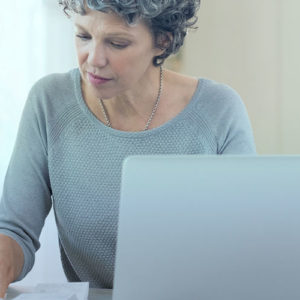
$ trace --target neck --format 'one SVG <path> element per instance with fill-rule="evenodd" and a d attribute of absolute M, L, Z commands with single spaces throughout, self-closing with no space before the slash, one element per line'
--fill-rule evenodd
<path fill-rule="evenodd" d="M 152 77 L 135 85 L 139 88 L 130 90 L 125 93 L 114 98 L 108 99 L 103 100 L 104 105 L 107 116 L 113 127 L 119 122 L 121 126 L 125 122 L 133 121 L 139 123 L 139 122 L 147 124 L 146 129 L 150 124 L 156 112 L 160 98 L 161 94 L 162 84 L 162 70 L 156 68 Z"/>

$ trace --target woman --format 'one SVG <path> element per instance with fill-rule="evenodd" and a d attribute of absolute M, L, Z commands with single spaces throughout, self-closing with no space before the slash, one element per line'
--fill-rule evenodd
<path fill-rule="evenodd" d="M 124 0 L 107 1 L 103 0 L 85 1 L 81 0 L 69 1 L 60 1 L 74 23 L 76 32 L 76 44 L 79 67 L 65 74 L 53 74 L 42 79 L 32 88 L 25 106 L 15 147 L 7 173 L 1 204 L 0 217 L 0 266 L 1 297 L 11 281 L 25 277 L 33 265 L 35 251 L 39 248 L 38 238 L 48 212 L 53 204 L 58 229 L 62 263 L 67 277 L 71 281 L 89 281 L 92 287 L 112 288 L 118 212 L 118 206 L 122 163 L 125 157 L 135 154 L 255 154 L 255 148 L 251 128 L 245 108 L 236 92 L 227 86 L 209 80 L 190 77 L 166 70 L 162 66 L 165 59 L 181 47 L 188 28 L 194 26 L 200 1 L 166 0 L 162 1 Z"/>

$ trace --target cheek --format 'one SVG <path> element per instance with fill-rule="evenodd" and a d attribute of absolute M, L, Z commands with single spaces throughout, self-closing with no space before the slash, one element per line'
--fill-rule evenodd
<path fill-rule="evenodd" d="M 82 65 L 85 59 L 86 55 L 82 48 L 76 47 L 76 54 L 79 65 Z"/>
<path fill-rule="evenodd" d="M 154 56 L 155 56 L 152 52 L 147 49 L 141 49 L 131 48 L 129 50 L 114 56 L 115 57 L 110 57 L 110 64 L 115 71 L 119 74 L 133 74 L 142 72 L 150 66 L 148 65 L 152 65 L 152 61 Z"/>
<path fill-rule="evenodd" d="M 79 65 L 80 66 L 82 65 L 87 61 L 88 57 L 89 50 L 87 46 L 85 46 L 81 45 L 78 41 L 78 43 L 75 43 L 75 46 L 76 54 Z"/>
<path fill-rule="evenodd" d="M 111 58 L 109 63 L 111 67 L 115 73 L 121 76 L 123 76 L 130 73 L 134 73 L 135 70 L 137 66 L 136 65 L 136 57 L 134 57 L 131 55 L 122 55 Z"/>

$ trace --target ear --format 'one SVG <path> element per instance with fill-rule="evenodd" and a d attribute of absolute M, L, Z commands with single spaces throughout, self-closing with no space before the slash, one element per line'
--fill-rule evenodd
<path fill-rule="evenodd" d="M 168 48 L 171 43 L 173 39 L 173 36 L 171 32 L 160 32 L 157 36 L 156 42 L 156 46 L 159 51 L 158 55 L 159 55 L 163 54 L 166 49 Z"/>

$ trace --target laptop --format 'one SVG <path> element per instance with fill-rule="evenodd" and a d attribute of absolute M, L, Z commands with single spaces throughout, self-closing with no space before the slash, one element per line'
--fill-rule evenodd
<path fill-rule="evenodd" d="M 126 159 L 123 166 L 118 235 L 113 296 L 113 300 L 272 300 L 289 300 L 300 299 L 300 156 L 205 156 L 201 155 L 179 156 L 162 156 L 134 156 Z"/>

